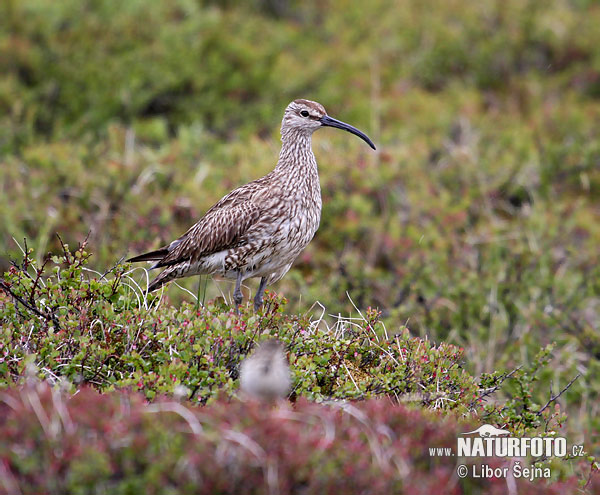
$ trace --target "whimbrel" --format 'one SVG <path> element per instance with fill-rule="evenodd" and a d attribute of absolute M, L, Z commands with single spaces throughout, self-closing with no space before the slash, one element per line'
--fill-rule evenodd
<path fill-rule="evenodd" d="M 289 368 L 284 352 L 283 344 L 276 339 L 270 339 L 261 343 L 252 355 L 245 358 L 240 367 L 240 389 L 247 396 L 266 401 L 272 401 L 276 399 L 285 397 L 288 393 L 291 382 Z"/>
<path fill-rule="evenodd" d="M 261 307 L 266 286 L 280 280 L 290 268 L 295 259 L 311 240 L 319 226 L 322 204 L 317 163 L 311 147 L 312 133 L 322 127 L 333 127 L 345 130 L 360 137 L 374 150 L 374 144 L 365 134 L 352 126 L 328 116 L 323 106 L 315 101 L 299 99 L 290 103 L 285 111 L 281 127 L 282 146 L 276 168 L 266 175 L 230 192 L 206 212 L 204 216 L 183 235 L 160 249 L 131 258 L 127 261 L 155 261 L 151 268 L 166 268 L 149 284 L 148 291 L 153 291 L 173 279 L 200 274 L 217 274 L 236 281 L 232 299 L 238 308 L 242 301 L 241 283 L 248 278 L 262 277 L 254 299 L 255 310 Z"/>

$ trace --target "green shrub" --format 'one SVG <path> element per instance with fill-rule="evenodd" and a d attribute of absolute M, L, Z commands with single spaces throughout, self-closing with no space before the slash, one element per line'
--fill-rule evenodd
<path fill-rule="evenodd" d="M 90 256 L 83 245 L 71 253 L 65 245 L 63 254 L 46 260 L 39 268 L 30 249 L 20 264 L 12 267 L 2 282 L 0 317 L 4 358 L 0 367 L 5 385 L 17 382 L 32 361 L 44 376 L 55 380 L 61 376 L 76 384 L 90 383 L 101 390 L 128 387 L 143 391 L 149 399 L 157 394 L 172 393 L 183 385 L 189 399 L 204 403 L 221 392 L 233 394 L 238 364 L 258 340 L 267 335 L 278 336 L 286 345 L 295 375 L 294 396 L 304 396 L 311 399 L 389 397 L 397 401 L 410 400 L 435 408 L 463 410 L 477 392 L 476 382 L 462 368 L 462 350 L 447 344 L 436 345 L 410 335 L 406 329 L 391 336 L 379 320 L 379 312 L 369 309 L 361 321 L 339 320 L 332 328 L 322 320 L 312 320 L 306 316 L 288 316 L 283 311 L 285 300 L 269 292 L 264 307 L 257 315 L 246 305 L 238 316 L 223 300 L 202 305 L 183 304 L 179 308 L 162 303 L 159 296 L 145 294 L 131 277 L 126 265 L 119 265 L 103 277 L 85 267 Z"/>
<path fill-rule="evenodd" d="M 179 307 L 166 304 L 159 295 L 147 295 L 136 283 L 124 264 L 103 275 L 92 272 L 86 266 L 90 256 L 83 245 L 72 252 L 63 244 L 63 254 L 46 260 L 39 268 L 30 249 L 19 264 L 15 264 L 0 282 L 0 313 L 1 335 L 0 384 L 6 387 L 20 383 L 29 365 L 35 366 L 40 377 L 56 382 L 67 381 L 75 389 L 89 383 L 102 392 L 123 388 L 143 392 L 148 399 L 164 394 L 180 396 L 195 403 L 205 404 L 220 396 L 236 396 L 239 363 L 257 342 L 269 336 L 277 337 L 285 344 L 293 375 L 292 401 L 301 396 L 311 400 L 388 398 L 395 403 L 407 403 L 437 410 L 451 411 L 503 426 L 518 435 L 535 432 L 554 435 L 566 419 L 558 406 L 550 408 L 566 390 L 549 397 L 545 407 L 534 400 L 535 383 L 548 366 L 553 347 L 545 348 L 529 365 L 507 373 L 484 374 L 478 379 L 464 371 L 464 350 L 448 344 L 438 344 L 412 336 L 405 326 L 390 332 L 380 320 L 378 311 L 369 308 L 360 320 L 339 319 L 331 325 L 322 317 L 313 319 L 306 315 L 287 315 L 284 311 L 286 300 L 269 291 L 263 308 L 256 314 L 247 304 L 237 313 L 222 300 L 193 305 L 186 302 Z M 495 392 L 499 389 L 511 399 L 505 400 Z"/>

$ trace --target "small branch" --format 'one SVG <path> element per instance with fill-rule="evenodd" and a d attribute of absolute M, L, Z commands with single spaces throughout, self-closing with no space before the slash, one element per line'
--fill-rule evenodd
<path fill-rule="evenodd" d="M 29 265 L 29 256 L 28 249 L 27 240 L 28 239 L 24 238 L 24 251 L 23 270 L 25 272 L 27 272 Z"/>
<path fill-rule="evenodd" d="M 60 331 L 60 326 L 58 320 L 54 314 L 45 313 L 39 310 L 36 306 L 31 304 L 18 295 L 14 293 L 4 280 L 0 279 L 0 288 L 8 293 L 14 299 L 20 303 L 26 308 L 38 316 L 43 318 L 48 321 L 52 321 Z"/>
<path fill-rule="evenodd" d="M 482 397 L 485 397 L 492 394 L 501 387 L 502 384 L 515 373 L 522 368 L 522 366 L 518 366 L 518 367 L 514 369 L 510 372 L 503 376 L 498 384 L 493 387 L 486 389 L 483 393 Z"/>
<path fill-rule="evenodd" d="M 58 233 L 56 233 L 57 238 L 58 238 L 60 243 L 63 250 L 63 252 L 66 261 L 69 266 L 72 265 L 73 261 L 70 257 L 70 253 L 67 247 Z"/>
<path fill-rule="evenodd" d="M 480 396 L 469 404 L 469 409 L 475 404 L 477 400 L 486 398 L 491 395 L 495 392 L 502 386 L 505 381 L 522 368 L 522 366 L 519 366 L 508 373 L 501 377 L 499 382 L 494 386 L 489 388 L 482 391 Z"/>
<path fill-rule="evenodd" d="M 36 277 L 33 285 L 30 292 L 29 302 L 33 305 L 34 303 L 34 296 L 42 275 L 49 260 L 49 258 L 46 258 L 43 263 L 41 267 L 38 269 L 36 269 Z"/>
<path fill-rule="evenodd" d="M 571 386 L 581 375 L 581 373 L 579 373 L 556 395 L 553 394 L 552 389 L 550 391 L 550 398 L 546 404 L 536 413 L 539 417 L 545 409 L 546 409 L 554 402 L 564 393 L 568 390 Z"/>

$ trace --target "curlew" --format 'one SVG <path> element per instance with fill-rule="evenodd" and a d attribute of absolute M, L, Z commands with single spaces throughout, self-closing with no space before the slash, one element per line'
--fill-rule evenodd
<path fill-rule="evenodd" d="M 270 339 L 261 343 L 254 352 L 243 360 L 240 366 L 240 388 L 245 396 L 269 402 L 284 397 L 288 394 L 291 382 L 289 366 L 285 356 L 283 344 L 278 339 Z"/>
<path fill-rule="evenodd" d="M 322 127 L 333 127 L 345 130 L 363 139 L 374 150 L 374 145 L 367 135 L 354 127 L 329 116 L 322 105 L 313 101 L 299 99 L 290 103 L 285 110 L 281 128 L 282 145 L 277 165 L 270 173 L 232 191 L 211 207 L 199 221 L 180 237 L 160 249 L 131 258 L 127 262 L 155 261 L 151 268 L 165 268 L 148 286 L 148 291 L 156 290 L 173 279 L 200 274 L 218 275 L 235 280 L 233 299 L 237 308 L 242 302 L 241 283 L 247 279 L 260 276 L 260 283 L 254 299 L 255 311 L 261 307 L 266 286 L 277 282 L 284 276 L 300 253 L 312 239 L 319 226 L 322 204 L 317 164 L 311 145 L 312 133 Z"/>

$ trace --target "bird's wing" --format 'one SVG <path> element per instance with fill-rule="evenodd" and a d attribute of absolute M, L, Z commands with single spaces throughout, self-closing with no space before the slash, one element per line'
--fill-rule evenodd
<path fill-rule="evenodd" d="M 261 215 L 261 210 L 256 201 L 252 201 L 252 195 L 238 189 L 230 193 L 209 209 L 205 215 L 182 236 L 167 246 L 168 253 L 152 267 L 156 268 L 170 266 L 187 260 L 198 259 L 203 256 L 238 246 L 247 241 L 243 237 L 248 231 L 259 219 Z"/>

